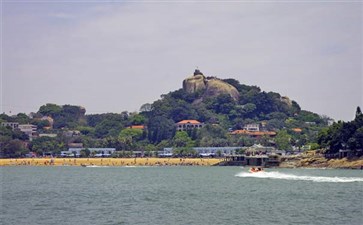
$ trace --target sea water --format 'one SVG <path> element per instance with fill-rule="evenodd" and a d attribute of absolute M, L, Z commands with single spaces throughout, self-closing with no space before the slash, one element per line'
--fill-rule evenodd
<path fill-rule="evenodd" d="M 97 225 L 136 224 L 254 224 L 264 225 L 271 224 L 320 224 L 324 225 L 339 224 L 363 225 L 363 172 L 359 170 L 285 169 L 267 169 L 263 173 L 249 174 L 247 168 L 231 167 L 89 167 L 4 167 L 0 168 L 1 178 L 1 225 L 17 224 L 38 225 L 61 224 L 78 225 L 93 224 Z"/>

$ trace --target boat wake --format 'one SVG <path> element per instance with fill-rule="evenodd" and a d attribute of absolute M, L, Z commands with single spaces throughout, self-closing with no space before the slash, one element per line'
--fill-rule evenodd
<path fill-rule="evenodd" d="M 290 174 L 273 171 L 271 172 L 263 172 L 253 173 L 245 172 L 241 172 L 235 175 L 236 177 L 251 178 L 263 178 L 272 179 L 293 180 L 310 181 L 317 182 L 331 182 L 336 183 L 357 182 L 363 182 L 363 178 L 355 177 L 336 177 L 316 176 L 305 176 Z"/>

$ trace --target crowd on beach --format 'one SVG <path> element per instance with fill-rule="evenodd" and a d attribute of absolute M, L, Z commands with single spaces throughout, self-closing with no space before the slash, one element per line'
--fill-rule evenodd
<path fill-rule="evenodd" d="M 208 158 L 25 158 L 21 159 L 0 159 L 0 166 L 88 166 L 92 165 L 101 166 L 211 166 L 219 163 L 222 159 Z"/>

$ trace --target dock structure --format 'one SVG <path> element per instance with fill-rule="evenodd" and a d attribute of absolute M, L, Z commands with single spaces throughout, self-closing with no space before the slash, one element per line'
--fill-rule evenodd
<path fill-rule="evenodd" d="M 191 149 L 197 152 L 198 155 L 202 157 L 213 157 L 228 156 L 235 155 L 237 150 L 244 149 L 244 147 L 192 147 Z M 162 154 L 164 155 L 171 156 L 173 155 L 176 148 L 170 147 L 168 148 L 164 148 Z"/>
<path fill-rule="evenodd" d="M 279 166 L 280 162 L 280 158 L 279 155 L 273 154 L 269 155 L 237 155 L 225 156 L 224 160 L 218 165 L 223 166 L 255 166 L 268 167 L 272 167 Z"/>

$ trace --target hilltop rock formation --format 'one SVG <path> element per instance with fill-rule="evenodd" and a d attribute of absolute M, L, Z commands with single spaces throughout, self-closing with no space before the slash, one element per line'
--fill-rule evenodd
<path fill-rule="evenodd" d="M 285 96 L 283 96 L 279 99 L 290 107 L 292 107 L 292 102 L 289 97 Z"/>
<path fill-rule="evenodd" d="M 239 97 L 239 93 L 236 88 L 229 84 L 221 80 L 217 79 L 213 78 L 215 79 L 208 80 L 206 88 L 206 90 L 203 96 L 206 97 L 213 96 L 211 97 L 217 96 L 223 94 L 229 94 L 233 99 L 237 101 Z"/>
<path fill-rule="evenodd" d="M 203 76 L 205 75 L 194 75 L 194 76 L 186 78 L 183 82 L 183 89 L 188 93 L 194 93 L 198 91 L 203 90 L 206 88 L 206 78 Z"/>
<path fill-rule="evenodd" d="M 194 75 L 185 79 L 183 82 L 183 89 L 188 93 L 194 93 L 200 91 L 204 91 L 202 97 L 203 98 L 211 97 L 215 97 L 222 94 L 229 94 L 234 100 L 238 100 L 239 96 L 239 93 L 237 89 L 233 86 L 219 79 L 215 78 L 206 78 L 199 70 L 195 70 Z"/>

